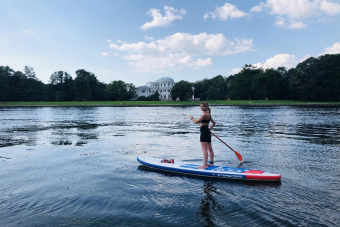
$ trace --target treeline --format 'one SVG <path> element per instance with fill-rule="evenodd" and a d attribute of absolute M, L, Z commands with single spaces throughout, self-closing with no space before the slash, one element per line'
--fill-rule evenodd
<path fill-rule="evenodd" d="M 9 67 L 0 66 L 0 101 L 81 101 L 121 101 L 136 98 L 136 89 L 134 85 L 120 80 L 107 84 L 100 82 L 94 74 L 83 69 L 76 71 L 76 77 L 73 79 L 69 73 L 62 71 L 55 72 L 51 76 L 48 84 L 45 84 L 39 80 L 37 78 L 33 68 L 26 66 L 24 70 L 24 73 L 20 71 L 15 71 Z"/>
<path fill-rule="evenodd" d="M 280 67 L 276 69 L 267 69 L 257 68 L 251 65 L 245 65 L 239 73 L 226 77 L 219 75 L 211 79 L 206 79 L 192 83 L 185 81 L 181 81 L 175 84 L 171 94 L 173 99 L 178 96 L 182 101 L 192 97 L 192 92 L 191 87 L 194 87 L 194 94 L 195 98 L 200 98 L 200 100 L 246 100 L 250 99 L 255 100 L 263 100 L 267 99 L 276 100 L 291 100 L 314 101 L 340 101 L 340 54 L 333 55 L 324 55 L 317 58 L 311 57 L 300 63 L 294 68 L 288 70 L 284 67 Z"/>
<path fill-rule="evenodd" d="M 191 98 L 194 92 L 194 98 L 200 98 L 200 100 L 246 100 L 250 99 L 255 100 L 263 99 L 278 100 L 326 101 L 340 101 L 340 54 L 324 55 L 317 58 L 311 57 L 300 63 L 294 68 L 288 69 L 281 67 L 274 69 L 267 69 L 257 68 L 251 65 L 245 65 L 239 73 L 226 77 L 219 75 L 211 79 L 205 79 L 192 83 L 184 80 L 177 82 L 171 91 L 171 99 L 187 100 Z M 83 69 L 76 71 L 76 76 L 74 79 L 67 72 L 61 71 L 56 72 L 51 75 L 49 83 L 45 84 L 37 79 L 34 69 L 26 66 L 23 72 L 19 71 L 15 71 L 9 67 L 0 66 L 0 101 L 118 101 L 130 100 L 136 98 L 136 89 L 134 85 L 120 80 L 107 84 L 100 82 L 94 74 Z M 139 100 L 159 100 L 159 94 L 157 93 L 150 97 L 139 97 Z"/>

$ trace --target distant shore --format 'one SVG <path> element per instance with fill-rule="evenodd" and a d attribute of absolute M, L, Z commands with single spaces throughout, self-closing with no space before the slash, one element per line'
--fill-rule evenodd
<path fill-rule="evenodd" d="M 0 108 L 13 107 L 158 107 L 167 106 L 171 107 L 190 106 L 196 106 L 200 104 L 200 101 L 139 101 L 85 101 L 81 102 L 0 102 Z M 309 102 L 301 101 L 279 100 L 227 100 L 212 100 L 207 102 L 212 106 L 312 106 L 331 106 L 340 107 L 340 102 Z"/>

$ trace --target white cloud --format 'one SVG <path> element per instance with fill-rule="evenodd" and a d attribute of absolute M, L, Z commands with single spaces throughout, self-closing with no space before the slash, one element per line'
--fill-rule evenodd
<path fill-rule="evenodd" d="M 253 66 L 266 69 L 271 68 L 285 67 L 288 69 L 295 67 L 299 62 L 296 56 L 288 54 L 278 54 L 266 60 L 265 63 L 258 63 L 252 64 Z"/>
<path fill-rule="evenodd" d="M 253 67 L 267 69 L 272 68 L 276 69 L 279 67 L 284 67 L 288 69 L 295 67 L 300 63 L 306 60 L 311 57 L 313 56 L 309 55 L 305 55 L 303 58 L 299 59 L 298 60 L 296 56 L 288 54 L 278 54 L 268 59 L 263 63 L 256 63 L 252 64 Z M 338 43 L 335 43 L 330 47 L 325 48 L 323 53 L 319 54 L 321 55 L 330 54 L 339 54 L 340 52 L 340 42 L 336 42 Z M 243 69 L 239 68 L 235 68 L 228 74 L 233 75 L 238 73 Z"/>
<path fill-rule="evenodd" d="M 145 36 L 143 37 L 147 40 L 154 41 L 155 40 L 154 37 L 149 36 Z"/>
<path fill-rule="evenodd" d="M 337 3 L 326 0 L 322 0 L 318 2 L 320 3 L 319 4 L 320 10 L 324 11 L 326 14 L 331 15 L 340 14 L 340 5 Z"/>
<path fill-rule="evenodd" d="M 244 12 L 237 9 L 237 7 L 231 4 L 227 3 L 225 3 L 224 6 L 219 7 L 217 6 L 215 11 L 213 12 L 209 12 L 207 13 L 203 16 L 205 20 L 210 17 L 213 19 L 215 19 L 217 18 L 224 21 L 228 19 L 229 18 L 239 18 L 247 16 L 248 14 Z"/>
<path fill-rule="evenodd" d="M 109 44 L 110 43 L 113 41 L 108 39 L 106 40 Z"/>
<path fill-rule="evenodd" d="M 152 40 L 148 43 L 144 42 L 116 44 L 110 44 L 110 48 L 123 52 L 122 59 L 129 61 L 129 65 L 135 67 L 138 71 L 149 72 L 156 72 L 171 68 L 193 67 L 193 68 L 210 66 L 212 63 L 212 58 L 208 57 L 209 56 L 228 55 L 245 52 L 251 50 L 253 44 L 251 39 L 235 39 L 232 41 L 225 38 L 223 34 L 210 34 L 202 33 L 195 35 L 187 33 L 177 33 L 158 40 Z"/>
<path fill-rule="evenodd" d="M 146 13 L 149 15 L 154 19 L 150 22 L 145 23 L 144 25 L 140 27 L 140 29 L 145 30 L 150 29 L 156 27 L 165 27 L 171 24 L 171 22 L 175 20 L 180 20 L 184 18 L 182 16 L 186 14 L 186 10 L 183 9 L 179 10 L 176 9 L 172 7 L 166 6 L 164 6 L 165 15 L 163 16 L 158 9 L 152 9 L 152 8 Z"/>
<path fill-rule="evenodd" d="M 267 11 L 270 15 L 276 15 L 275 25 L 281 27 L 292 29 L 301 29 L 307 26 L 304 22 L 306 19 L 314 17 L 322 17 L 322 21 L 326 21 L 325 20 L 324 16 L 330 16 L 340 14 L 340 4 L 329 0 L 266 0 L 265 4 L 262 2 L 258 5 L 253 7 L 250 11 L 255 12 Z"/>
<path fill-rule="evenodd" d="M 103 56 L 108 56 L 108 53 L 104 52 L 100 54 Z"/>
<path fill-rule="evenodd" d="M 120 47 L 119 46 L 115 44 L 110 44 L 110 46 L 109 44 L 110 48 L 116 49 Z"/>
<path fill-rule="evenodd" d="M 233 75 L 238 73 L 243 69 L 241 68 L 236 68 L 232 69 L 232 70 L 229 74 L 229 75 Z"/>
<path fill-rule="evenodd" d="M 291 29 L 300 29 L 305 27 L 308 25 L 303 24 L 305 23 L 299 22 L 292 22 L 287 26 Z"/>
<path fill-rule="evenodd" d="M 320 54 L 322 55 L 327 54 L 336 54 L 340 53 L 340 42 L 336 42 L 338 43 L 335 43 L 330 47 L 325 48 L 324 53 Z"/>
<path fill-rule="evenodd" d="M 255 6 L 249 11 L 254 12 L 261 12 L 263 10 L 264 6 L 263 7 L 263 2 L 261 2 L 260 5 L 256 6 Z"/>
<path fill-rule="evenodd" d="M 200 59 L 200 58 L 196 60 L 198 61 L 193 62 L 194 65 L 198 67 L 203 67 L 210 66 L 212 63 L 212 58 Z"/>

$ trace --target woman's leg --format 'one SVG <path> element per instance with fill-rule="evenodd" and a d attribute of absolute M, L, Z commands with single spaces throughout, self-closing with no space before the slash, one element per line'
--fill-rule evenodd
<path fill-rule="evenodd" d="M 212 147 L 212 143 L 210 142 L 211 143 L 207 143 L 207 148 L 209 156 L 209 159 L 211 162 L 215 162 L 214 161 L 214 152 Z M 211 163 L 210 166 L 215 166 L 213 165 L 215 164 Z"/>
<path fill-rule="evenodd" d="M 201 142 L 202 149 L 203 155 L 203 165 L 197 168 L 204 169 L 208 168 L 207 162 L 208 160 L 208 143 L 206 142 Z"/>

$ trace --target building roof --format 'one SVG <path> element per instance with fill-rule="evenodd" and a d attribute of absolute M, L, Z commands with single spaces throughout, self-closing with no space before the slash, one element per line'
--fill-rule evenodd
<path fill-rule="evenodd" d="M 174 80 L 172 78 L 168 77 L 163 77 L 159 79 L 158 78 L 157 82 L 174 82 Z"/>
<path fill-rule="evenodd" d="M 151 89 L 151 87 L 147 86 L 141 86 L 137 87 L 137 89 Z"/>

